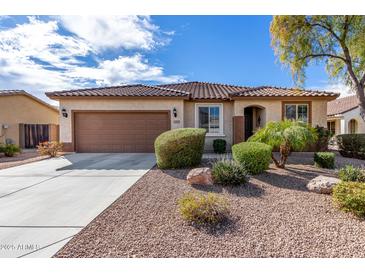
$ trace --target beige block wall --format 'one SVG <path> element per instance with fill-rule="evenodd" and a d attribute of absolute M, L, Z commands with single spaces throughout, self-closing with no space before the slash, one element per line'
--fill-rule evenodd
<path fill-rule="evenodd" d="M 72 142 L 72 121 L 71 114 L 72 110 L 171 110 L 171 129 L 183 127 L 184 123 L 183 107 L 184 101 L 183 99 L 65 99 L 60 101 L 60 109 L 65 108 L 68 114 L 68 118 L 60 117 L 60 141 L 63 142 L 68 143 Z M 177 117 L 173 118 L 173 108 L 175 107 L 177 111 Z"/>
<path fill-rule="evenodd" d="M 233 133 L 232 126 L 232 119 L 234 111 L 233 110 L 234 105 L 233 102 L 216 102 L 217 104 L 222 103 L 223 105 L 223 136 L 206 136 L 205 145 L 205 151 L 213 151 L 213 139 L 222 139 L 226 140 L 227 144 L 227 148 L 230 148 L 232 144 Z M 186 101 L 184 105 L 184 127 L 195 127 L 195 104 L 201 104 L 200 102 L 196 102 Z M 213 101 L 212 104 L 216 104 Z"/>
<path fill-rule="evenodd" d="M 58 124 L 59 120 L 59 115 L 57 110 L 54 110 L 30 98 L 25 95 L 12 95 L 10 96 L 0 96 L 0 128 L 1 128 L 3 124 L 7 124 L 9 128 L 5 130 L 4 129 L 0 129 L 0 143 L 5 142 L 6 138 L 11 138 L 15 143 L 19 145 L 19 123 L 30 124 Z"/>

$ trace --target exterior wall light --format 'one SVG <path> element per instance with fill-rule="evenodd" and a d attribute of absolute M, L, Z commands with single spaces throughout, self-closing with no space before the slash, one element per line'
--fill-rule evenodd
<path fill-rule="evenodd" d="M 65 108 L 62 108 L 61 113 L 62 111 L 62 116 L 65 118 L 69 117 L 68 116 L 68 114 Z"/>
<path fill-rule="evenodd" d="M 177 115 L 177 110 L 175 106 L 173 109 L 173 115 L 176 119 Z"/>

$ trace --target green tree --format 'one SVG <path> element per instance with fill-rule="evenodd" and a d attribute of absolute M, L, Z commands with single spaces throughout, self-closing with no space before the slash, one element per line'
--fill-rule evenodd
<path fill-rule="evenodd" d="M 285 121 L 274 122 L 270 122 L 263 128 L 258 131 L 252 136 L 247 140 L 250 142 L 261 142 L 269 145 L 273 147 L 273 151 L 279 149 L 280 155 L 280 160 L 277 160 L 272 152 L 272 159 L 276 166 L 280 168 L 285 168 L 286 162 L 291 150 L 300 150 L 304 149 L 307 145 L 312 143 L 316 141 L 318 137 L 317 136 L 316 130 L 309 125 L 305 123 L 300 121 L 284 120 Z"/>
<path fill-rule="evenodd" d="M 344 80 L 356 93 L 359 103 L 361 116 L 365 121 L 365 96 L 364 92 L 365 88 L 365 16 L 274 16 L 270 26 L 270 30 L 272 37 L 272 45 L 276 54 L 281 62 L 289 66 L 297 84 L 303 84 L 305 77 L 305 68 L 313 62 L 323 61 L 326 65 L 326 69 L 330 77 Z"/>

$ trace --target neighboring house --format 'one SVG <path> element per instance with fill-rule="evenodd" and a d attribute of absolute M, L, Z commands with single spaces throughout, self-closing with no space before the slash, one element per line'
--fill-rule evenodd
<path fill-rule="evenodd" d="M 58 131 L 59 117 L 58 108 L 52 106 L 24 91 L 18 90 L 4 90 L 0 92 L 0 143 L 13 143 L 18 145 L 22 148 L 35 148 L 41 141 L 54 140 L 58 140 Z"/>
<path fill-rule="evenodd" d="M 314 125 L 326 126 L 327 102 L 338 97 L 338 94 L 315 91 L 270 87 L 262 87 L 252 88 L 222 84 L 199 82 L 181 83 L 155 86 L 141 85 L 132 85 L 53 92 L 46 93 L 48 97 L 59 101 L 61 114 L 60 121 L 60 139 L 64 144 L 65 150 L 81 152 L 152 152 L 155 138 L 161 133 L 169 129 L 189 127 L 199 127 L 207 129 L 206 143 L 206 150 L 212 150 L 212 143 L 214 139 L 221 138 L 226 140 L 229 146 L 247 139 L 259 128 L 264 126 L 268 121 L 279 121 L 285 118 L 294 119 L 301 119 Z"/>
<path fill-rule="evenodd" d="M 360 116 L 359 102 L 356 96 L 357 95 L 353 95 L 335 100 L 328 103 L 327 108 L 327 128 L 335 135 L 341 134 L 356 133 L 365 133 L 365 123 Z"/>

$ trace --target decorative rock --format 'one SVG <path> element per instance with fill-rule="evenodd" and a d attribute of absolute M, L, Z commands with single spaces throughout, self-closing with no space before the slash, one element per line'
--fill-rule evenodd
<path fill-rule="evenodd" d="M 187 180 L 189 184 L 212 184 L 213 182 L 213 181 L 210 168 L 195 168 L 190 171 L 187 176 Z"/>
<path fill-rule="evenodd" d="M 324 176 L 320 175 L 313 179 L 307 184 L 307 188 L 308 190 L 316 193 L 325 194 L 331 194 L 332 192 L 333 187 L 341 181 L 340 179 L 331 177 Z"/>

